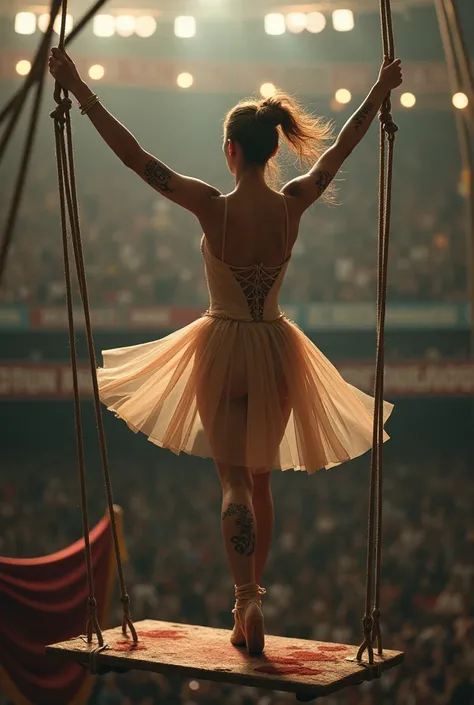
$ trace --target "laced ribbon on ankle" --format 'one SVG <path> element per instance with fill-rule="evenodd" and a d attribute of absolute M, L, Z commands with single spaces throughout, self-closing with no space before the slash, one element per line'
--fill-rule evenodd
<path fill-rule="evenodd" d="M 241 586 L 235 586 L 235 596 L 238 603 L 240 601 L 255 602 L 261 607 L 261 598 L 266 592 L 265 588 L 261 587 L 256 582 L 252 582 Z M 236 609 L 234 607 L 233 613 L 235 614 Z"/>

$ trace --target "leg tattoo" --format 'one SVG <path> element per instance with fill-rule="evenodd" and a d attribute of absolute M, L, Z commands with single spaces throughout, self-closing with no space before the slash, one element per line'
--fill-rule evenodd
<path fill-rule="evenodd" d="M 231 503 L 223 514 L 222 519 L 236 516 L 235 523 L 239 533 L 231 537 L 231 541 L 234 545 L 234 549 L 238 553 L 249 557 L 254 555 L 256 538 L 255 534 L 253 517 L 248 507 L 242 504 Z"/>

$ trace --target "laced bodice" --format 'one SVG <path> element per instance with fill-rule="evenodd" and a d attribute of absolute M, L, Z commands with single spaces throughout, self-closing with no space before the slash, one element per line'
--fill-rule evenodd
<path fill-rule="evenodd" d="M 278 304 L 278 296 L 289 259 L 288 253 L 289 223 L 288 209 L 285 197 L 282 194 L 285 210 L 286 219 L 285 250 L 285 259 L 282 264 L 274 266 L 268 266 L 262 263 L 254 264 L 242 267 L 229 264 L 225 262 L 225 242 L 227 226 L 227 198 L 225 202 L 225 212 L 221 259 L 217 258 L 210 250 L 205 235 L 202 241 L 202 251 L 205 262 L 206 273 L 210 298 L 210 305 L 207 314 L 213 316 L 258 322 L 277 320 L 283 316 Z"/>

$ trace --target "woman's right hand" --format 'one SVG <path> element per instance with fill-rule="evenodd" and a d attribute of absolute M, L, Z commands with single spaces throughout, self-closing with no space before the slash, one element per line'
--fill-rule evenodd
<path fill-rule="evenodd" d="M 397 59 L 391 62 L 389 59 L 385 59 L 380 70 L 378 81 L 384 88 L 387 93 L 401 85 L 403 78 L 402 76 L 401 59 Z"/>

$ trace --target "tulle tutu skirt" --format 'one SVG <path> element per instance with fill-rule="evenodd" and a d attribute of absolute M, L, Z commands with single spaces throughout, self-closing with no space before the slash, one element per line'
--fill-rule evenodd
<path fill-rule="evenodd" d="M 98 370 L 100 397 L 109 410 L 125 421 L 133 431 L 144 433 L 152 443 L 171 450 L 214 459 L 218 463 L 251 468 L 254 473 L 272 469 L 313 471 L 334 466 L 365 453 L 372 445 L 374 399 L 345 382 L 336 369 L 295 324 L 284 318 L 269 322 L 250 322 L 205 315 L 200 319 L 160 340 L 123 348 L 103 351 L 103 367 Z M 384 401 L 384 421 L 390 415 L 393 405 Z"/>

